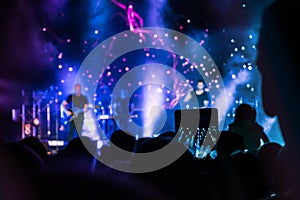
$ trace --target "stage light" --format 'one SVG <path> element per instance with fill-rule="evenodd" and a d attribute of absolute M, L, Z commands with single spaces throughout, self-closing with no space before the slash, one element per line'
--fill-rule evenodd
<path fill-rule="evenodd" d="M 60 52 L 58 55 L 58 59 L 62 59 L 63 55 L 64 54 Z"/>
<path fill-rule="evenodd" d="M 49 139 L 48 144 L 50 147 L 56 146 L 56 147 L 60 146 L 64 146 L 64 141 L 62 140 L 50 140 Z"/>
<path fill-rule="evenodd" d="M 218 154 L 217 155 L 217 151 L 215 150 L 214 150 L 209 153 L 211 154 L 209 154 L 212 159 L 216 159 Z"/>
<path fill-rule="evenodd" d="M 26 135 L 30 135 L 31 133 L 31 125 L 29 124 L 25 124 L 24 128 L 24 132 Z"/>
<path fill-rule="evenodd" d="M 101 140 L 97 140 L 97 149 L 101 149 L 103 146 L 103 142 Z"/>
<path fill-rule="evenodd" d="M 38 118 L 34 118 L 33 121 L 33 125 L 35 126 L 39 126 L 40 124 L 40 122 Z"/>
<path fill-rule="evenodd" d="M 161 88 L 158 88 L 156 89 L 157 93 L 161 94 L 163 91 Z"/>
<path fill-rule="evenodd" d="M 20 120 L 21 115 L 20 114 L 20 110 L 18 109 L 12 109 L 12 120 L 15 122 L 19 122 Z"/>

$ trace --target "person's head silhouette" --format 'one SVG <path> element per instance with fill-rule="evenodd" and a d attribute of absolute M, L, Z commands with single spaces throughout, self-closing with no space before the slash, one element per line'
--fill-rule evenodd
<path fill-rule="evenodd" d="M 235 121 L 239 121 L 246 120 L 255 121 L 256 117 L 256 112 L 255 108 L 254 108 L 248 104 L 244 103 L 242 104 L 241 104 L 236 108 L 235 115 Z"/>

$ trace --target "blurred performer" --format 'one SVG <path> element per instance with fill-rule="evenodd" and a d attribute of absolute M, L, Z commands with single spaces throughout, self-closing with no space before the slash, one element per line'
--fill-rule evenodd
<path fill-rule="evenodd" d="M 186 104 L 186 108 L 195 107 L 195 103 L 191 102 L 192 98 L 193 95 L 191 94 L 195 93 L 195 95 L 198 101 L 198 107 L 201 108 L 206 108 L 210 106 L 210 101 L 209 94 L 205 89 L 205 85 L 204 81 L 200 79 L 200 80 L 197 81 L 197 85 L 195 90 L 190 90 L 186 96 L 185 95 L 184 101 Z M 192 105 L 194 106 L 191 106 Z"/>
<path fill-rule="evenodd" d="M 81 85 L 77 83 L 74 87 L 75 92 L 71 94 L 68 95 L 66 99 L 62 102 L 62 106 L 67 116 L 67 122 L 69 123 L 68 140 L 69 141 L 74 138 L 74 134 L 75 132 L 75 136 L 81 136 L 82 132 L 83 123 L 84 117 L 84 113 L 87 112 L 88 108 L 88 100 L 86 96 L 81 93 Z"/>

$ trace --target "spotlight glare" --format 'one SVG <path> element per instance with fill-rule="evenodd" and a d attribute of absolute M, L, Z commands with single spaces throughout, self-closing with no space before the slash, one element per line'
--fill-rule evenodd
<path fill-rule="evenodd" d="M 30 135 L 31 133 L 31 125 L 30 124 L 26 124 L 25 123 L 24 132 L 26 135 Z"/>
<path fill-rule="evenodd" d="M 160 95 L 163 91 L 161 88 L 157 88 L 156 92 L 157 90 L 157 93 L 160 93 Z"/>
<path fill-rule="evenodd" d="M 63 55 L 64 54 L 60 52 L 58 55 L 58 59 L 62 59 Z"/>
<path fill-rule="evenodd" d="M 39 126 L 40 124 L 40 122 L 38 118 L 34 118 L 33 121 L 33 125 L 35 126 Z"/>

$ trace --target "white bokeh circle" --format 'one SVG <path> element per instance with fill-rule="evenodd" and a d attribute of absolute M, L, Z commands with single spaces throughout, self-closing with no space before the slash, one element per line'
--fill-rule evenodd
<path fill-rule="evenodd" d="M 213 60 L 202 46 L 194 40 L 188 36 L 179 32 L 170 29 L 153 27 L 148 27 L 139 29 L 134 32 L 129 30 L 117 34 L 105 40 L 93 49 L 84 60 L 76 75 L 75 82 L 82 84 L 83 88 L 89 88 L 85 92 L 88 97 L 92 100 L 97 89 L 97 84 L 107 66 L 109 66 L 113 61 L 126 53 L 140 49 L 151 49 L 151 48 L 163 50 L 179 56 L 188 60 L 195 68 L 206 83 L 218 83 L 210 87 L 210 93 L 212 100 L 221 93 L 225 92 L 224 86 L 221 75 Z M 153 171 L 163 168 L 170 164 L 180 157 L 187 149 L 187 148 L 178 143 L 178 132 L 175 138 L 164 147 L 156 151 L 147 153 L 135 153 L 126 151 L 113 144 L 110 145 L 110 150 L 105 157 L 95 156 L 99 161 L 108 166 L 117 170 L 132 173 L 141 173 Z M 123 75 L 117 83 L 113 91 L 113 95 L 118 95 L 124 85 L 124 80 L 128 81 L 140 73 L 144 73 L 139 66 L 133 68 Z M 196 131 L 200 115 L 189 118 L 183 114 L 181 124 L 193 124 L 191 129 Z M 151 67 L 165 68 L 167 70 L 172 70 L 176 78 L 185 81 L 185 76 L 172 68 L 164 65 L 151 63 Z M 117 158 L 131 158 L 134 157 L 134 162 L 127 164 L 113 161 Z M 144 127 L 141 127 L 134 123 L 131 123 L 129 128 L 123 131 L 128 132 L 135 130 L 142 131 Z M 89 144 L 82 140 L 89 153 L 94 154 L 94 148 Z M 215 145 L 209 144 L 208 140 L 204 139 L 203 148 L 207 147 L 211 150 Z M 88 79 L 80 75 L 88 71 L 88 72 L 93 75 L 93 79 Z M 222 129 L 224 121 L 222 118 L 219 122 L 219 128 Z M 157 81 L 143 83 L 166 84 Z M 136 84 L 132 86 L 132 91 L 141 85 Z M 179 102 L 180 108 L 184 109 L 181 99 Z M 171 89 L 173 85 L 166 85 Z M 123 115 L 129 116 L 128 112 Z M 224 98 L 224 105 L 226 102 L 226 98 Z M 139 34 L 139 30 L 144 35 Z M 158 127 L 164 126 L 159 124 Z M 172 83 L 169 80 L 168 84 Z M 163 119 L 162 123 L 166 122 Z M 101 133 L 104 130 L 100 129 Z"/>

